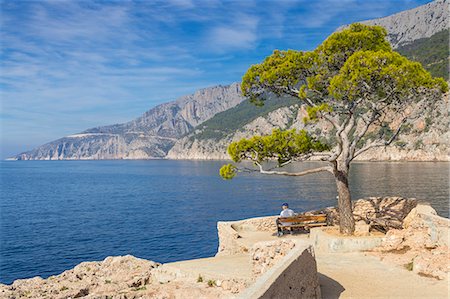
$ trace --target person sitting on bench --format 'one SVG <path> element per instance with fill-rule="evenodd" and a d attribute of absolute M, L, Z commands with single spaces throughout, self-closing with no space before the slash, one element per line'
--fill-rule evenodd
<path fill-rule="evenodd" d="M 296 213 L 291 209 L 289 209 L 289 207 L 288 203 L 283 203 L 282 206 L 282 210 L 280 213 L 280 217 L 284 217 L 283 218 L 287 217 L 291 217 L 296 216 Z M 276 219 L 276 223 L 278 228 L 278 236 L 281 236 L 283 233 L 281 228 L 279 224 L 280 224 L 279 219 Z M 292 227 L 290 231 L 292 235 Z M 282 226 L 284 223 L 281 222 Z"/>
<path fill-rule="evenodd" d="M 280 213 L 280 217 L 292 217 L 296 215 L 296 213 L 291 209 L 289 209 L 289 207 L 288 203 L 283 203 L 282 206 L 282 211 Z"/>

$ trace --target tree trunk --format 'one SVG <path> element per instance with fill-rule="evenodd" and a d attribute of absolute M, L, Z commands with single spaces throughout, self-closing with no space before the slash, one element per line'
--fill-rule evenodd
<path fill-rule="evenodd" d="M 338 195 L 338 209 L 340 224 L 340 233 L 348 235 L 353 235 L 355 228 L 355 223 L 352 208 L 351 197 L 348 182 L 348 171 L 346 171 L 335 169 L 335 178 L 337 187 Z"/>

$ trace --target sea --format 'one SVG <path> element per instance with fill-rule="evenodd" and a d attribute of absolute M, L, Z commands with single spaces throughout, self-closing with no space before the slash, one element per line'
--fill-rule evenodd
<path fill-rule="evenodd" d="M 99 261 L 108 256 L 130 255 L 163 263 L 181 260 L 213 256 L 218 249 L 217 222 L 279 214 L 281 203 L 288 202 L 294 211 L 299 212 L 335 205 L 337 193 L 333 177 L 325 172 L 302 177 L 268 176 L 256 173 L 241 173 L 230 182 L 220 178 L 219 169 L 225 162 L 220 161 L 120 160 L 112 161 L 0 161 L 0 283 L 9 284 L 18 279 L 40 276 L 44 278 L 61 273 L 84 261 Z M 429 201 L 442 217 L 449 217 L 449 163 L 443 162 L 357 162 L 352 164 L 350 175 L 351 192 L 354 199 L 370 196 L 397 196 L 412 197 Z M 289 166 L 288 171 L 293 171 L 316 167 L 318 163 L 310 162 Z"/>

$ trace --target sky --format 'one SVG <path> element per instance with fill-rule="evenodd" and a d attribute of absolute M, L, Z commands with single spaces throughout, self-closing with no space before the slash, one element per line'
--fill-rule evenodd
<path fill-rule="evenodd" d="M 425 0 L 276 0 L 221 1 L 215 0 L 67 1 L 12 1 L 0 0 L 0 157 L 5 158 L 61 137 L 83 131 L 87 128 L 129 121 L 155 106 L 205 87 L 228 84 L 239 81 L 249 66 L 260 62 L 275 49 L 312 50 L 340 25 L 385 16 L 430 2 Z"/>

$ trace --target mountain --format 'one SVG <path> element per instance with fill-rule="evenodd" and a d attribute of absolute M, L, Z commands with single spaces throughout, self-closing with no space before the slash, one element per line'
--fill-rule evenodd
<path fill-rule="evenodd" d="M 271 133 L 273 129 L 278 128 L 285 130 L 295 128 L 299 130 L 304 128 L 319 138 L 324 138 L 332 128 L 326 123 L 304 125 L 303 118 L 307 115 L 305 107 L 299 103 L 288 106 L 277 108 L 254 119 L 233 132 L 226 134 L 224 130 L 217 132 L 216 136 L 203 137 L 203 130 L 199 129 L 178 140 L 168 153 L 167 158 L 172 159 L 203 159 L 208 160 L 229 158 L 226 152 L 227 147 L 231 142 L 257 135 L 266 135 Z M 392 147 L 372 149 L 357 158 L 361 160 L 387 160 L 400 161 L 404 160 L 421 161 L 449 161 L 447 142 L 450 136 L 448 129 L 448 93 L 436 105 L 435 109 L 419 118 L 406 124 L 406 128 Z M 221 119 L 231 115 L 230 110 L 221 113 Z M 215 117 L 207 121 L 211 123 L 215 121 Z M 246 101 L 235 107 L 246 105 Z M 254 106 L 255 110 L 260 108 Z"/>
<path fill-rule="evenodd" d="M 378 25 L 386 28 L 388 34 L 388 38 L 394 49 L 410 43 L 416 40 L 430 37 L 437 33 L 449 28 L 449 0 L 436 0 L 421 6 L 385 17 L 361 22 L 368 25 Z M 339 30 L 346 26 L 342 26 Z"/>
<path fill-rule="evenodd" d="M 79 159 L 137 159 L 164 158 L 169 150 L 179 138 L 192 131 L 194 127 L 198 126 L 218 113 L 234 107 L 244 100 L 240 93 L 240 86 L 236 83 L 226 86 L 217 86 L 198 90 L 193 94 L 181 97 L 174 101 L 160 105 L 146 112 L 140 117 L 127 123 L 93 128 L 77 134 L 67 136 L 38 147 L 28 152 L 23 153 L 11 158 L 18 160 L 46 160 Z"/>
<path fill-rule="evenodd" d="M 428 38 L 423 38 L 416 40 L 411 43 L 398 47 L 396 51 L 412 60 L 420 62 L 433 76 L 442 77 L 447 80 L 449 80 L 449 59 L 450 55 L 449 46 L 449 29 L 446 29 L 435 34 Z"/>
<path fill-rule="evenodd" d="M 141 159 L 158 158 L 181 159 L 227 159 L 226 148 L 231 141 L 257 134 L 268 134 L 275 128 L 303 128 L 304 108 L 297 99 L 271 97 L 263 107 L 256 107 L 241 97 L 238 82 L 228 86 L 219 86 L 202 89 L 191 95 L 182 97 L 175 101 L 157 106 L 139 118 L 127 123 L 94 128 L 50 142 L 31 151 L 20 154 L 12 158 L 25 160 L 34 159 L 48 160 L 59 159 Z M 433 75 L 448 78 L 448 0 L 438 0 L 422 6 L 383 18 L 362 22 L 384 26 L 388 32 L 388 38 L 396 50 L 411 59 L 421 62 Z M 366 153 L 362 158 L 366 160 L 448 160 L 447 150 L 447 141 L 450 136 L 448 129 L 447 112 L 448 95 L 439 102 L 434 115 L 424 115 L 421 119 L 409 124 L 412 129 L 401 136 L 395 147 Z M 307 128 L 319 136 L 330 130 L 323 124 Z"/>
<path fill-rule="evenodd" d="M 250 109 L 251 103 L 245 101 L 232 109 L 220 113 L 200 126 L 194 131 L 176 142 L 167 155 L 168 159 L 224 159 L 229 158 L 225 150 L 230 142 L 256 135 L 270 134 L 274 128 L 288 129 L 293 128 L 301 129 L 305 127 L 302 120 L 305 115 L 305 109 L 299 103 L 286 102 L 280 106 L 275 106 L 276 99 L 272 99 L 265 104 L 269 106 L 266 112 L 253 105 L 250 118 L 235 117 Z M 438 0 L 416 8 L 402 12 L 383 18 L 361 22 L 372 25 L 380 25 L 386 28 L 388 32 L 388 39 L 396 50 L 410 59 L 421 62 L 427 70 L 435 76 L 442 76 L 448 80 L 448 63 L 449 55 L 448 32 L 449 20 L 447 0 Z M 437 107 L 432 115 L 424 115 L 419 119 L 409 123 L 410 129 L 405 131 L 393 147 L 372 150 L 358 158 L 362 160 L 449 160 L 447 143 L 449 136 L 447 114 L 448 94 L 437 103 Z M 328 129 L 324 123 L 306 128 L 321 137 Z M 338 32 L 347 26 L 337 28 Z"/>

